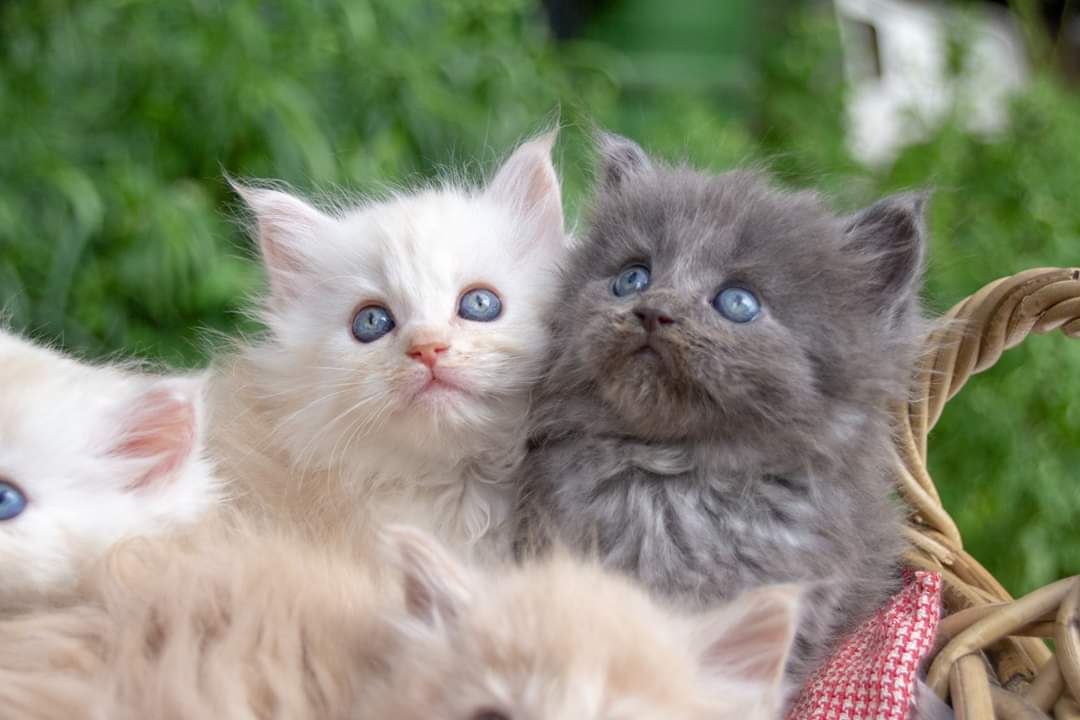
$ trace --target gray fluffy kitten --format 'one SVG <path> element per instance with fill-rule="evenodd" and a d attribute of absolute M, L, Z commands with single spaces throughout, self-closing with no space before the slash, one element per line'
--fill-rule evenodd
<path fill-rule="evenodd" d="M 718 176 L 654 164 L 637 145 L 623 138 L 605 135 L 600 141 L 604 165 L 589 234 L 567 266 L 559 307 L 553 318 L 554 352 L 533 411 L 530 450 L 519 476 L 518 548 L 527 553 L 554 536 L 563 544 L 598 553 L 605 563 L 633 574 L 658 593 L 692 605 L 714 604 L 754 585 L 794 581 L 813 583 L 788 675 L 793 682 L 803 681 L 845 633 L 870 616 L 900 584 L 902 517 L 891 497 L 889 407 L 903 399 L 924 328 L 917 297 L 924 262 L 923 195 L 892 196 L 851 217 L 837 217 L 815 193 L 773 190 L 757 172 L 737 171 Z"/>

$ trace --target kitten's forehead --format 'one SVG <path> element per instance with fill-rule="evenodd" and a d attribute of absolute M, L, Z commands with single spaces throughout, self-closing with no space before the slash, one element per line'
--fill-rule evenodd
<path fill-rule="evenodd" d="M 75 447 L 90 441 L 86 434 L 102 425 L 94 418 L 101 419 L 114 404 L 121 402 L 128 389 L 113 369 L 84 366 L 53 351 L 6 337 L 0 344 L 0 394 L 5 399 L 0 405 L 0 446 L 29 443 L 32 439 L 63 443 L 67 447 Z"/>
<path fill-rule="evenodd" d="M 762 176 L 754 172 L 738 171 L 716 176 L 709 176 L 686 169 L 658 171 L 657 177 L 633 187 L 623 199 L 644 206 L 651 223 L 667 241 L 662 243 L 661 250 L 670 255 L 694 253 L 701 259 L 725 260 L 733 257 L 770 252 L 772 248 L 790 246 L 793 235 L 828 234 L 835 230 L 833 217 L 816 197 L 808 193 L 793 194 L 773 189 Z"/>
<path fill-rule="evenodd" d="M 521 570 L 507 577 L 489 599 L 495 611 L 479 615 L 473 634 L 494 644 L 485 654 L 499 672 L 498 680 L 527 678 L 526 691 L 535 686 L 542 700 L 522 691 L 521 698 L 525 707 L 543 707 L 564 712 L 552 717 L 599 717 L 611 713 L 651 717 L 648 713 L 636 715 L 631 711 L 657 706 L 670 710 L 695 696 L 691 655 L 684 642 L 683 627 L 674 617 L 653 604 L 637 587 L 600 570 L 565 559 Z M 616 616 L 610 612 L 612 606 L 621 608 Z"/>
<path fill-rule="evenodd" d="M 517 224 L 512 213 L 484 196 L 445 189 L 404 197 L 357 211 L 340 219 L 334 239 L 338 256 L 330 261 L 347 274 L 350 290 L 399 305 L 414 307 L 436 304 L 449 316 L 454 308 L 447 306 L 467 284 L 498 284 L 508 280 L 516 265 Z"/>
<path fill-rule="evenodd" d="M 9 393 L 18 392 L 20 388 L 44 384 L 52 374 L 57 372 L 66 373 L 67 367 L 50 353 L 27 346 L 25 348 L 14 345 L 0 349 L 0 367 L 3 367 L 3 372 L 0 376 L 0 385 L 5 389 L 5 398 L 10 397 Z"/>
<path fill-rule="evenodd" d="M 527 625 L 530 636 L 523 649 L 526 654 L 540 654 L 563 663 L 572 656 L 585 665 L 603 669 L 613 662 L 620 663 L 635 655 L 633 649 L 640 646 L 640 638 L 646 635 L 658 637 L 675 626 L 670 617 L 634 584 L 601 568 L 566 556 L 519 570 L 503 578 L 500 588 L 483 601 L 491 605 L 480 617 L 482 625 L 496 631 L 503 630 L 500 641 L 512 644 L 523 637 L 518 624 Z M 667 649 L 661 642 L 653 642 L 649 652 L 636 656 L 645 661 Z M 575 620 L 580 623 L 579 633 L 566 633 L 567 622 Z M 599 643 L 583 643 L 582 638 L 588 634 L 605 640 Z M 621 608 L 620 614 L 614 618 L 609 611 L 614 605 Z"/>
<path fill-rule="evenodd" d="M 633 261 L 650 265 L 653 288 L 711 301 L 713 292 L 726 284 L 738 283 L 765 297 L 773 310 L 798 312 L 798 306 L 830 303 L 851 279 L 853 258 L 844 248 L 843 222 L 816 193 L 777 190 L 762 173 L 740 170 L 712 177 L 686 168 L 662 168 L 630 178 L 620 187 L 600 193 L 595 206 L 591 241 L 582 250 L 586 257 L 571 268 L 573 287 L 588 279 L 607 279 Z"/>
<path fill-rule="evenodd" d="M 55 400 L 61 394 L 59 390 L 67 384 L 74 368 L 69 362 L 47 350 L 18 342 L 5 342 L 0 351 L 0 365 L 3 369 L 0 379 L 0 387 L 4 400 L 0 407 L 0 440 L 11 437 L 17 424 Z"/>
<path fill-rule="evenodd" d="M 776 248 L 788 245 L 794 233 L 817 234 L 833 232 L 833 221 L 823 204 L 810 194 L 792 194 L 774 190 L 759 173 L 742 170 L 712 177 L 686 168 L 659 168 L 649 174 L 634 177 L 615 190 L 601 193 L 598 198 L 593 220 L 593 237 L 607 252 L 617 254 L 633 249 L 667 265 L 678 264 L 688 267 L 720 267 L 733 257 L 744 261 L 777 252 Z"/>

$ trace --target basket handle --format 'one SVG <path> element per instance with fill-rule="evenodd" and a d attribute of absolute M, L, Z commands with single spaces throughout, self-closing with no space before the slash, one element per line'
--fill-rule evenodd
<path fill-rule="evenodd" d="M 939 327 L 929 336 L 926 353 L 915 376 L 912 399 L 898 410 L 897 485 L 912 509 L 912 526 L 908 534 L 913 546 L 912 557 L 921 566 L 950 570 L 971 586 L 972 597 L 960 604 L 970 605 L 972 600 L 994 601 L 1011 599 L 1007 592 L 980 564 L 964 552 L 959 530 L 944 508 L 926 466 L 928 433 L 939 419 L 946 402 L 958 393 L 971 376 L 992 367 L 1006 350 L 1015 346 L 1032 333 L 1047 333 L 1060 329 L 1067 337 L 1080 338 L 1080 268 L 1037 268 L 996 280 L 948 310 Z"/>
<path fill-rule="evenodd" d="M 1031 686 L 1025 697 L 1044 712 L 1054 703 L 1074 702 L 1060 693 L 1066 683 L 1072 693 L 1080 692 L 1080 630 L 1074 627 L 1080 614 L 1080 582 L 1075 577 L 1036 591 L 1015 604 L 1006 590 L 978 561 L 964 551 L 959 531 L 942 504 L 935 485 L 926 468 L 928 433 L 939 419 L 945 405 L 973 375 L 992 367 L 1005 351 L 1022 342 L 1030 333 L 1046 333 L 1059 329 L 1068 337 L 1080 338 L 1080 268 L 1037 268 L 994 281 L 950 309 L 927 341 L 926 352 L 916 372 L 911 400 L 897 408 L 896 476 L 898 488 L 911 507 L 908 561 L 916 566 L 940 572 L 945 580 L 945 607 L 955 613 L 953 625 L 963 619 L 966 628 L 942 650 L 931 666 L 930 683 L 943 697 L 946 685 L 951 685 L 959 708 L 977 700 L 984 707 L 994 699 L 982 663 L 971 651 L 996 642 L 990 656 L 999 681 L 1004 684 L 1020 678 Z M 1068 602 L 1062 603 L 1058 625 L 1059 657 L 1055 658 L 1042 641 L 1032 637 L 1005 637 L 1011 634 L 1022 610 L 1029 604 L 1037 616 L 1045 609 L 1040 605 L 1051 592 L 1068 595 Z M 1073 717 L 1070 705 L 1059 710 L 1057 717 Z"/>

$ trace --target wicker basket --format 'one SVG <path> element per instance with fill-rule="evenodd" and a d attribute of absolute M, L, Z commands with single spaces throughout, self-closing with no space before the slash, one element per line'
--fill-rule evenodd
<path fill-rule="evenodd" d="M 958 719 L 1035 718 L 1080 719 L 1080 576 L 1063 579 L 1015 601 L 985 568 L 963 549 L 960 533 L 944 507 L 926 467 L 927 435 L 939 418 L 945 403 L 961 389 L 970 376 L 990 368 L 1006 350 L 1018 344 L 1030 333 L 1046 333 L 1059 329 L 1069 337 L 1080 338 L 1080 269 L 1040 268 L 997 280 L 952 308 L 946 317 L 950 321 L 931 337 L 928 352 L 917 378 L 914 399 L 899 411 L 897 474 L 900 490 L 912 508 L 910 563 L 943 575 L 945 611 L 927 682 L 940 697 L 950 699 Z M 1057 652 L 1053 653 L 1043 638 L 1053 638 Z"/>

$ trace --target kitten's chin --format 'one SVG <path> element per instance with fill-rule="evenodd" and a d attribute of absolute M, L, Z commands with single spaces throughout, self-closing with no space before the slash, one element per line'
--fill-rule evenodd
<path fill-rule="evenodd" d="M 619 423 L 638 436 L 659 439 L 681 438 L 691 435 L 696 414 L 689 395 L 693 390 L 672 373 L 664 358 L 654 348 L 644 347 L 634 351 L 616 368 L 599 378 L 600 395 L 607 405 L 613 408 Z"/>
<path fill-rule="evenodd" d="M 441 379 L 431 378 L 418 387 L 412 394 L 410 404 L 428 405 L 454 401 L 470 394 L 464 388 Z"/>
<path fill-rule="evenodd" d="M 408 410 L 428 414 L 434 413 L 450 415 L 466 410 L 466 406 L 475 401 L 475 397 L 467 385 L 459 379 L 448 374 L 439 374 L 434 373 L 416 378 L 410 389 L 406 391 L 406 405 Z"/>
<path fill-rule="evenodd" d="M 427 441 L 449 442 L 464 447 L 476 444 L 479 438 L 498 435 L 497 428 L 490 426 L 495 417 L 502 418 L 498 405 L 473 390 L 467 383 L 456 377 L 439 375 L 418 379 L 413 387 L 406 391 L 404 405 L 399 414 L 412 430 Z"/>

